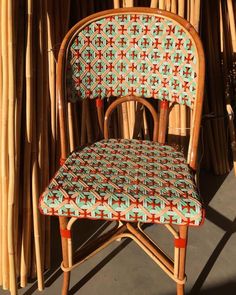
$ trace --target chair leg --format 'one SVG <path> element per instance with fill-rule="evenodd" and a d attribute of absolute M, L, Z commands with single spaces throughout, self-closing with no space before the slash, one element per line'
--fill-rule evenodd
<path fill-rule="evenodd" d="M 185 276 L 185 264 L 186 258 L 187 240 L 188 227 L 187 225 L 185 226 L 179 226 L 179 237 L 182 239 L 186 240 L 186 242 L 185 247 L 181 248 L 180 247 L 179 256 L 179 266 L 178 279 L 183 280 Z M 177 295 L 184 295 L 184 284 L 178 284 L 177 282 Z"/>
<path fill-rule="evenodd" d="M 62 234 L 62 230 L 66 230 L 68 221 L 66 217 L 59 217 L 59 221 L 61 233 L 62 254 L 63 260 L 63 265 L 64 267 L 68 267 L 69 266 L 68 247 L 68 238 L 66 237 Z M 70 272 L 64 272 L 63 275 L 63 283 L 61 295 L 67 295 L 69 290 L 70 278 Z"/>

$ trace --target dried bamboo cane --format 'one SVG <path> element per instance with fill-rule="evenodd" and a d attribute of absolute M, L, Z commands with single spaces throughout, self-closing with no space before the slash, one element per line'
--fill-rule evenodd
<path fill-rule="evenodd" d="M 166 0 L 165 3 L 165 9 L 168 11 L 172 10 L 171 9 L 171 0 Z"/>
<path fill-rule="evenodd" d="M 7 1 L 3 0 L 1 3 L 1 40 L 2 62 L 2 70 L 3 68 L 2 77 L 2 101 L 1 132 L 1 179 L 2 213 L 1 211 L 2 225 L 2 254 L 1 252 L 2 260 L 2 281 L 3 289 L 7 290 L 9 287 L 9 270 L 8 251 L 7 236 L 8 238 L 7 227 L 7 222 L 8 218 L 7 213 L 8 191 L 8 167 L 7 163 L 8 145 L 7 139 L 8 121 L 8 60 L 7 37 Z"/>
<path fill-rule="evenodd" d="M 159 0 L 159 9 L 165 9 L 165 0 Z"/>
<path fill-rule="evenodd" d="M 193 19 L 193 23 L 192 23 L 196 31 L 200 30 L 199 29 L 200 12 L 201 1 L 202 0 L 195 0 L 194 10 L 193 12 L 194 16 Z"/>
<path fill-rule="evenodd" d="M 115 8 L 120 8 L 120 1 L 118 0 L 113 0 L 114 9 Z"/>
<path fill-rule="evenodd" d="M 8 91 L 8 100 L 9 104 L 8 113 L 8 148 L 9 154 L 8 158 L 9 164 L 9 177 L 8 200 L 8 255 L 9 259 L 10 281 L 10 291 L 12 295 L 17 294 L 16 276 L 15 263 L 14 238 L 14 216 L 15 194 L 16 175 L 15 160 L 15 74 L 15 63 L 14 65 L 15 60 L 14 56 L 15 42 L 14 38 L 15 36 L 13 31 L 14 25 L 13 21 L 14 19 L 14 14 L 13 1 L 8 1 L 8 59 L 8 72 L 9 76 Z"/>
<path fill-rule="evenodd" d="M 25 72 L 26 80 L 26 131 L 25 140 L 24 163 L 24 176 L 23 189 L 25 198 L 23 206 L 23 228 L 22 235 L 21 256 L 21 260 L 20 283 L 21 287 L 25 287 L 27 283 L 27 279 L 28 273 L 30 256 L 31 236 L 31 211 L 30 188 L 30 166 L 32 134 L 32 106 L 33 84 L 32 56 L 32 13 L 33 11 L 32 0 L 27 0 L 27 30 L 26 53 L 26 68 Z"/>
<path fill-rule="evenodd" d="M 178 0 L 178 15 L 181 15 L 179 16 L 184 17 L 185 5 L 185 0 Z"/>
<path fill-rule="evenodd" d="M 74 107 L 72 103 L 68 103 L 68 122 L 69 138 L 70 152 L 74 150 L 75 148 L 74 130 L 73 113 L 73 107 Z"/>
<path fill-rule="evenodd" d="M 81 124 L 81 144 L 82 146 L 86 144 L 87 140 L 86 133 L 86 115 L 87 117 L 86 111 L 85 100 L 83 100 L 82 103 L 82 109 Z"/>
<path fill-rule="evenodd" d="M 172 0 L 171 3 L 171 12 L 176 13 L 177 13 L 177 0 Z"/>
<path fill-rule="evenodd" d="M 236 28 L 234 13 L 233 9 L 233 5 L 232 0 L 227 0 L 227 5 L 228 9 L 229 19 L 231 34 L 232 42 L 233 52 L 236 52 Z"/>
<path fill-rule="evenodd" d="M 133 4 L 134 6 L 133 0 L 123 0 L 123 7 L 133 7 Z"/>
<path fill-rule="evenodd" d="M 157 8 L 158 0 L 151 0 L 151 2 L 150 7 L 153 8 Z"/>

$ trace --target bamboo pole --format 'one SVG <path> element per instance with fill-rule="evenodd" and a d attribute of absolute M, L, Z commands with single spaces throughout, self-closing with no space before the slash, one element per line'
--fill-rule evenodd
<path fill-rule="evenodd" d="M 150 7 L 153 8 L 157 8 L 158 2 L 158 0 L 151 0 L 151 2 Z"/>
<path fill-rule="evenodd" d="M 184 17 L 185 5 L 185 0 L 178 0 L 178 15 L 181 15 L 179 16 Z"/>
<path fill-rule="evenodd" d="M 176 15 L 177 11 L 177 0 L 172 0 L 171 3 L 171 12 L 175 13 Z"/>
<path fill-rule="evenodd" d="M 25 287 L 27 283 L 28 269 L 29 269 L 31 237 L 31 211 L 30 188 L 30 182 L 31 174 L 30 176 L 31 153 L 32 131 L 32 111 L 33 81 L 32 58 L 32 35 L 33 31 L 32 20 L 33 5 L 32 0 L 27 0 L 27 29 L 26 52 L 26 63 L 25 67 L 26 85 L 26 126 L 24 158 L 24 171 L 23 190 L 24 194 L 23 215 L 23 223 L 21 253 L 21 260 L 20 283 L 21 287 Z"/>
<path fill-rule="evenodd" d="M 234 13 L 233 9 L 233 5 L 232 0 L 227 0 L 227 5 L 229 17 L 230 28 L 232 41 L 233 52 L 235 52 L 236 54 L 236 28 Z"/>
<path fill-rule="evenodd" d="M 12 295 L 17 294 L 16 276 L 15 263 L 14 238 L 14 216 L 15 194 L 16 175 L 15 164 L 15 74 L 15 60 L 14 56 L 15 42 L 14 38 L 15 36 L 13 31 L 14 25 L 13 21 L 14 19 L 14 10 L 12 1 L 8 1 L 8 59 L 8 67 L 9 81 L 8 88 L 9 86 L 8 95 L 9 106 L 8 111 L 8 148 L 9 154 L 8 158 L 9 162 L 9 173 L 8 206 L 8 255 L 9 259 L 10 281 L 10 291 Z"/>
<path fill-rule="evenodd" d="M 120 1 L 118 0 L 113 0 L 113 4 L 115 9 L 118 8 L 120 8 Z"/>
<path fill-rule="evenodd" d="M 159 0 L 159 9 L 165 9 L 165 0 Z"/>
<path fill-rule="evenodd" d="M 7 163 L 8 145 L 7 139 L 8 127 L 8 60 L 7 37 L 7 0 L 1 0 L 1 40 L 2 62 L 2 66 L 3 70 L 2 75 L 2 106 L 1 139 L 1 184 L 2 206 L 2 210 L 1 214 L 2 222 L 2 254 L 1 252 L 2 260 L 2 281 L 3 289 L 6 290 L 9 288 L 9 272 L 8 249 L 8 242 L 7 224 L 8 216 L 7 212 L 8 192 L 8 167 Z"/>

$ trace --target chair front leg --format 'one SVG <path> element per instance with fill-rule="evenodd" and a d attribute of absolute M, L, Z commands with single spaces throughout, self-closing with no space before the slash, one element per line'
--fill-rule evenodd
<path fill-rule="evenodd" d="M 178 279 L 180 280 L 184 280 L 185 276 L 185 268 L 186 256 L 187 242 L 188 226 L 186 225 L 182 226 L 179 226 L 179 237 L 180 243 L 179 248 L 179 262 Z M 177 295 L 184 295 L 184 288 L 185 284 L 181 284 L 177 283 Z"/>
<path fill-rule="evenodd" d="M 63 265 L 65 267 L 69 267 L 69 263 L 68 244 L 68 238 L 70 238 L 70 231 L 67 230 L 68 219 L 65 217 L 59 217 L 60 230 L 61 238 L 62 249 Z M 70 272 L 65 272 L 64 270 L 63 277 L 63 283 L 61 295 L 67 295 L 69 290 L 70 278 Z"/>

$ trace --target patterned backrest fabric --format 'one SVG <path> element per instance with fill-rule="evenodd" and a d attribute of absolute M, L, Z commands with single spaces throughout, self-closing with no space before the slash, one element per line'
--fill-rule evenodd
<path fill-rule="evenodd" d="M 67 95 L 68 99 L 73 101 L 78 98 L 103 98 L 113 96 L 135 95 L 148 98 L 153 97 L 162 100 L 166 100 L 186 105 L 192 108 L 196 97 L 198 74 L 198 61 L 196 45 L 191 35 L 188 30 L 174 20 L 169 17 L 143 13 L 122 13 L 109 16 L 104 16 L 87 23 L 77 31 L 70 43 L 67 58 L 68 76 L 71 83 Z"/>

